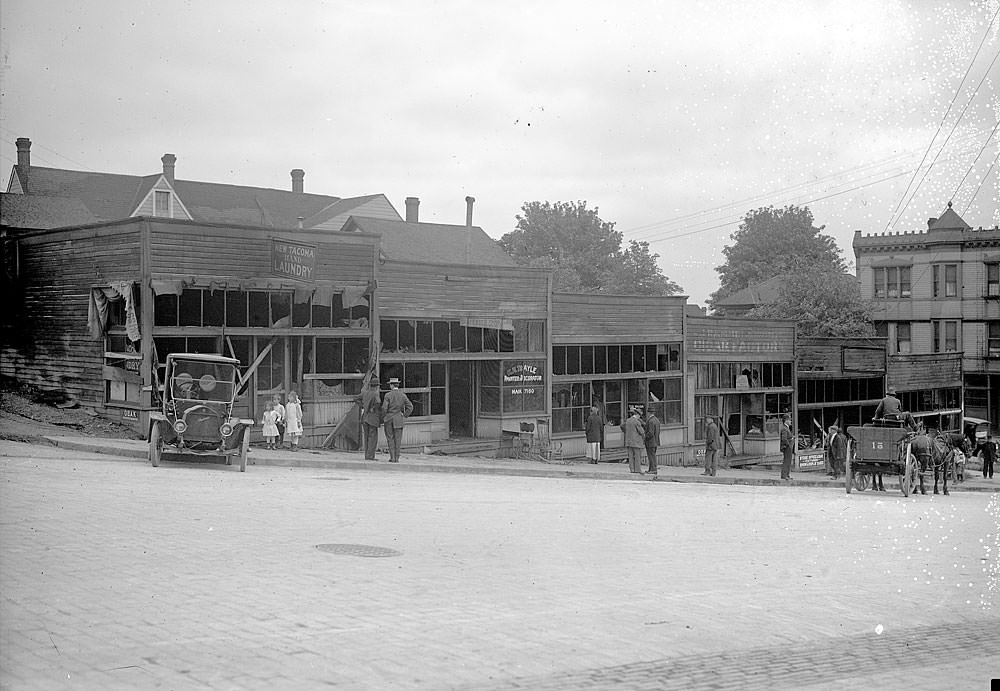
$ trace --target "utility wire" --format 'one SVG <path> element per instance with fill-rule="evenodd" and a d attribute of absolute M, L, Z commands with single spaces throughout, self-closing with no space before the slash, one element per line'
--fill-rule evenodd
<path fill-rule="evenodd" d="M 998 153 L 984 175 L 976 189 L 963 211 L 963 217 L 977 196 L 984 183 L 985 183 L 994 167 L 1000 159 L 1000 151 Z"/>
<path fill-rule="evenodd" d="M 915 197 L 923 183 L 936 163 L 938 158 L 947 146 L 951 138 L 978 92 L 993 66 L 1000 57 L 1000 50 L 996 55 L 985 72 L 982 78 L 973 91 L 970 97 L 962 111 L 956 119 L 949 133 L 944 142 L 938 150 L 930 165 L 926 168 L 920 180 L 909 199 L 903 207 L 904 212 Z M 898 221 L 902 214 L 895 220 Z"/>
<path fill-rule="evenodd" d="M 955 102 L 960 94 L 965 81 L 981 50 L 1000 11 L 1000 5 L 990 21 L 979 45 L 963 76 L 961 81 L 927 148 L 921 161 L 904 191 L 895 209 L 892 213 L 883 232 L 888 231 L 896 214 L 900 209 L 919 171 L 931 150 L 936 139 L 948 117 Z"/>
<path fill-rule="evenodd" d="M 825 177 L 805 181 L 718 206 L 621 230 L 632 239 L 642 240 L 654 238 L 662 232 L 668 232 L 667 227 L 683 223 L 685 227 L 690 228 L 691 223 L 684 223 L 690 219 L 701 216 L 710 217 L 725 213 L 733 208 L 749 203 L 768 203 L 774 195 L 781 194 L 803 188 L 802 192 L 806 193 L 824 181 L 848 177 L 844 184 L 857 182 L 859 178 L 854 174 L 869 169 L 875 169 L 914 156 L 920 152 L 907 152 L 843 170 Z M 859 177 L 863 179 L 868 176 L 896 171 L 889 170 L 872 170 Z M 977 135 L 970 135 L 960 140 L 964 143 L 971 142 Z M 695 223 L 713 223 L 710 218 Z M 894 174 L 887 178 L 883 178 L 878 181 L 899 177 Z M 910 166 L 906 166 L 905 172 L 911 171 Z"/>
<path fill-rule="evenodd" d="M 961 188 L 964 184 L 966 180 L 971 173 L 983 152 L 986 148 L 1000 126 L 1000 119 L 999 119 L 989 136 L 985 141 L 957 187 L 951 197 L 952 199 L 956 198 Z"/>

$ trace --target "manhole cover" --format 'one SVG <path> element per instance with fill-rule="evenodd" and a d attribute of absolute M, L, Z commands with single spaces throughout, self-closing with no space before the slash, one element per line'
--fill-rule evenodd
<path fill-rule="evenodd" d="M 402 554 L 401 552 L 387 548 L 375 546 L 355 544 L 320 544 L 315 547 L 321 551 L 336 554 L 363 557 L 387 557 L 398 556 Z"/>

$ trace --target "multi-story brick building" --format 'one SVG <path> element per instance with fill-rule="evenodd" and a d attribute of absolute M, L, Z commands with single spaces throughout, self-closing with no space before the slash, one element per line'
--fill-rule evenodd
<path fill-rule="evenodd" d="M 853 242 L 858 276 L 864 296 L 874 301 L 874 315 L 879 335 L 886 338 L 890 355 L 889 382 L 910 393 L 909 408 L 919 410 L 963 408 L 966 415 L 1000 421 L 1000 227 L 973 229 L 949 204 L 940 218 L 929 218 L 926 230 L 866 235 L 856 231 Z M 893 377 L 892 362 L 907 360 L 906 356 L 918 356 L 899 377 Z M 964 402 L 960 397 L 964 383 Z"/>

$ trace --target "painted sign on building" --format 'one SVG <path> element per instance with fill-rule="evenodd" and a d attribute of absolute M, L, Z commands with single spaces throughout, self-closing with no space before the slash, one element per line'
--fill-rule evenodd
<path fill-rule="evenodd" d="M 532 361 L 506 362 L 503 371 L 502 387 L 503 391 L 503 408 L 505 412 L 528 411 L 544 410 L 544 381 L 545 361 Z"/>
<path fill-rule="evenodd" d="M 272 239 L 272 271 L 274 275 L 292 278 L 299 280 L 311 282 L 315 280 L 316 253 L 317 249 L 315 245 L 276 239 Z"/>

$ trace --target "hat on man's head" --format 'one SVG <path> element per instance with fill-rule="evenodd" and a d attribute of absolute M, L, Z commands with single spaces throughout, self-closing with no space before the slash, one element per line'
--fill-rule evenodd
<path fill-rule="evenodd" d="M 396 377 L 393 377 L 388 380 L 388 382 L 390 385 L 394 384 L 399 385 L 400 383 L 400 379 Z"/>
<path fill-rule="evenodd" d="M 886 394 L 889 395 L 895 395 L 896 393 L 896 387 L 892 386 L 887 386 L 886 389 Z"/>

